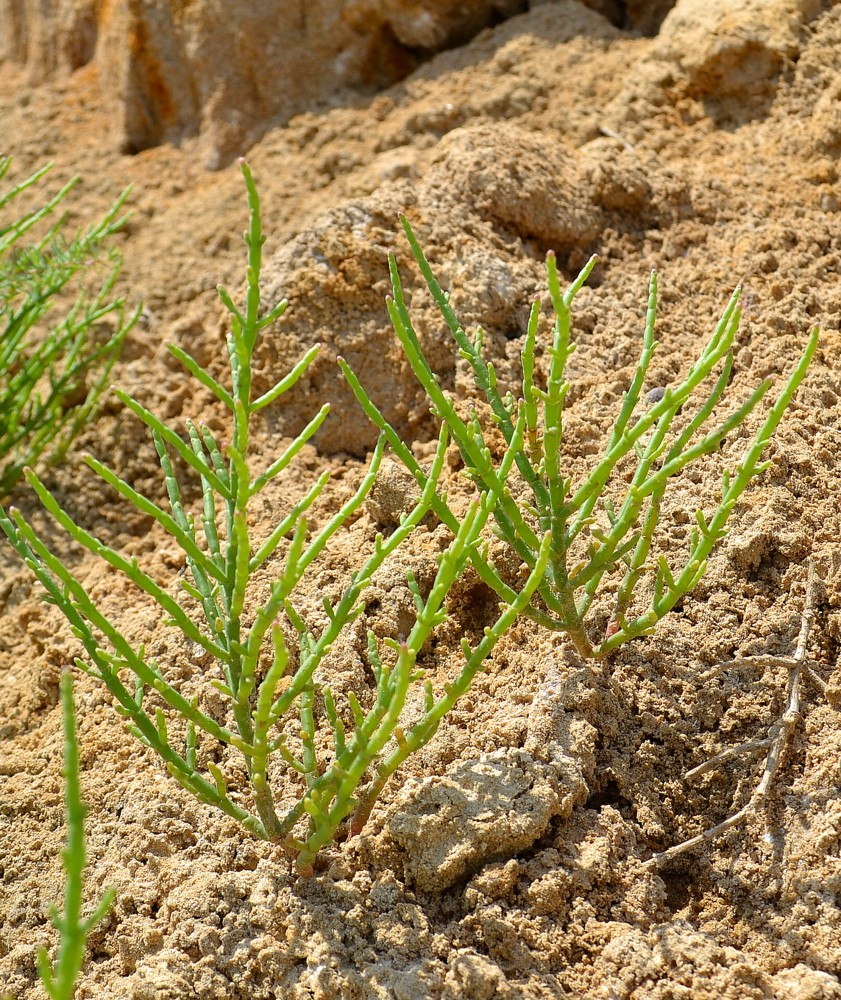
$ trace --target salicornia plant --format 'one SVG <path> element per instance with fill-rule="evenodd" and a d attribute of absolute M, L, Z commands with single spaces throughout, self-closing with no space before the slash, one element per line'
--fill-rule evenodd
<path fill-rule="evenodd" d="M 172 775 L 200 800 L 218 807 L 258 837 L 282 844 L 308 873 L 320 849 L 333 840 L 348 819 L 351 832 L 360 830 L 386 780 L 409 755 L 430 740 L 444 715 L 464 693 L 499 638 L 527 606 L 548 565 L 550 536 L 537 541 L 530 576 L 473 648 L 463 641 L 464 663 L 440 693 L 426 683 L 408 721 L 403 716 L 411 686 L 423 683 L 414 663 L 423 644 L 446 617 L 446 595 L 467 564 L 484 565 L 482 530 L 502 497 L 502 487 L 524 443 L 525 412 L 518 419 L 499 471 L 499 488 L 483 489 L 461 519 L 451 518 L 452 540 L 441 554 L 432 587 L 425 594 L 410 573 L 407 581 L 416 605 L 416 620 L 407 637 L 379 641 L 369 633 L 368 658 L 375 685 L 363 698 L 350 693 L 341 705 L 330 691 L 324 661 L 337 639 L 365 609 L 365 592 L 377 572 L 435 504 L 449 436 L 442 430 L 436 454 L 413 507 L 387 537 L 378 535 L 364 564 L 351 576 L 338 603 L 325 600 L 320 621 L 306 621 L 296 593 L 307 572 L 362 505 L 375 480 L 386 446 L 382 435 L 358 490 L 317 530 L 306 517 L 330 477 L 326 471 L 275 526 L 254 539 L 253 501 L 289 465 L 329 414 L 327 403 L 269 467 L 255 473 L 248 458 L 252 419 L 295 385 L 318 353 L 315 344 L 279 383 L 254 398 L 251 360 L 260 333 L 282 315 L 287 302 L 261 313 L 260 279 L 263 238 L 258 195 L 248 167 L 242 164 L 250 206 L 246 299 L 241 310 L 223 288 L 219 293 L 232 322 L 227 344 L 231 373 L 229 389 L 177 346 L 169 349 L 230 415 L 230 443 L 225 446 L 207 426 L 187 421 L 184 438 L 123 391 L 118 398 L 150 429 L 168 490 L 169 510 L 141 494 L 92 456 L 86 461 L 118 494 L 158 524 L 182 549 L 189 573 L 165 589 L 136 562 L 103 544 L 73 521 L 30 469 L 26 476 L 47 510 L 78 543 L 122 573 L 156 603 L 167 621 L 216 662 L 216 677 L 209 679 L 227 701 L 227 717 L 220 721 L 203 708 L 201 696 L 188 699 L 169 678 L 166 667 L 148 657 L 143 646 L 135 647 L 89 596 L 79 579 L 55 556 L 16 509 L 0 515 L 0 526 L 66 617 L 87 654 L 77 665 L 105 683 L 134 735 L 160 755 Z M 200 752 L 206 740 L 229 746 L 244 755 L 250 795 L 232 794 L 222 769 Z M 186 511 L 173 459 L 178 459 L 200 479 L 203 502 L 197 515 Z M 326 727 L 333 752 L 325 753 L 321 727 Z M 260 578 L 269 573 L 272 581 L 266 592 Z"/>
<path fill-rule="evenodd" d="M 81 798 L 79 775 L 79 749 L 77 741 L 71 675 L 67 670 L 62 675 L 60 690 L 65 739 L 65 764 L 64 768 L 67 826 L 67 844 L 62 856 L 66 876 L 64 908 L 51 907 L 51 920 L 60 934 L 58 953 L 55 962 L 51 962 L 45 948 L 39 953 L 39 971 L 44 988 L 52 1000 L 71 1000 L 75 993 L 76 982 L 82 966 L 87 938 L 91 931 L 107 912 L 114 898 L 115 890 L 109 888 L 89 916 L 82 918 L 83 879 L 86 856 L 84 825 L 86 807 Z"/>
<path fill-rule="evenodd" d="M 63 237 L 61 221 L 24 247 L 23 238 L 58 207 L 79 179 L 73 179 L 43 206 L 9 222 L 2 217 L 16 198 L 39 181 L 49 169 L 48 165 L 0 196 L 0 446 L 0 497 L 8 493 L 25 468 L 47 454 L 60 459 L 83 425 L 91 418 L 127 332 L 137 320 L 138 311 L 126 316 L 123 299 L 110 299 L 121 265 L 114 251 L 107 254 L 106 274 L 92 291 L 84 279 L 60 321 L 53 324 L 47 315 L 79 271 L 88 272 L 103 256 L 105 240 L 124 225 L 126 218 L 119 216 L 128 190 L 114 204 L 102 221 L 69 241 Z M 7 174 L 12 159 L 0 156 L 0 180 Z"/>
<path fill-rule="evenodd" d="M 516 476 L 495 463 L 478 415 L 463 419 L 426 360 L 406 306 L 394 256 L 389 257 L 394 297 L 387 302 L 393 327 L 413 371 L 431 401 L 433 412 L 458 446 L 467 471 L 484 497 L 494 496 L 495 530 L 533 574 L 542 558 L 543 538 L 551 536 L 548 563 L 525 614 L 548 628 L 567 633 L 582 656 L 601 657 L 628 640 L 648 633 L 702 578 L 713 546 L 725 533 L 731 511 L 752 478 L 767 468 L 760 458 L 806 372 L 818 344 L 818 329 L 813 330 L 803 355 L 736 467 L 723 473 L 721 501 L 710 517 L 697 510 L 687 558 L 679 568 L 652 550 L 663 498 L 670 480 L 702 456 L 712 453 L 748 418 L 771 386 L 765 379 L 744 403 L 719 423 L 711 418 L 730 380 L 733 362 L 731 350 L 740 322 L 739 289 L 734 292 L 707 346 L 679 384 L 641 396 L 656 343 L 654 335 L 658 278 L 652 273 L 641 356 L 600 459 L 582 481 L 574 484 L 564 469 L 562 454 L 564 404 L 570 386 L 564 371 L 575 346 L 571 338 L 571 306 L 597 260 L 592 258 L 564 293 L 561 289 L 554 253 L 548 253 L 546 264 L 554 321 L 543 385 L 537 385 L 535 352 L 540 316 L 539 301 L 531 309 L 522 355 L 522 398 L 500 393 L 493 365 L 484 359 L 481 327 L 473 340 L 466 334 L 429 265 L 406 217 L 401 220 L 415 259 L 461 355 L 471 365 L 475 382 L 514 457 Z M 422 487 L 429 478 L 348 367 L 342 366 L 358 400 Z M 613 613 L 600 639 L 594 636 L 591 611 L 601 587 L 612 586 Z M 475 564 L 481 576 L 507 603 L 518 599 L 517 590 L 487 563 Z M 447 525 L 454 525 L 454 517 L 442 498 L 434 498 L 434 510 Z M 621 499 L 613 502 L 605 493 L 610 481 L 620 479 Z M 624 459 L 636 462 L 630 473 Z"/>

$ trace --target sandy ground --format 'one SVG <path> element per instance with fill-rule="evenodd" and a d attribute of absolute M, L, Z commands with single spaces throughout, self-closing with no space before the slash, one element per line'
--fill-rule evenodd
<path fill-rule="evenodd" d="M 312 378 L 257 429 L 255 449 L 268 459 L 325 396 L 338 412 L 266 504 L 266 525 L 327 466 L 335 475 L 316 516 L 323 519 L 359 480 L 373 437 L 335 372 L 336 352 L 349 358 L 402 431 L 421 448 L 436 430 L 386 323 L 387 247 L 397 250 L 425 343 L 445 385 L 463 395 L 470 383 L 412 269 L 395 215 L 407 210 L 465 323 L 483 323 L 502 381 L 514 376 L 531 299 L 545 293 L 542 257 L 551 246 L 570 277 L 594 251 L 601 263 L 578 301 L 566 448 L 573 477 L 588 469 L 615 414 L 639 350 L 650 268 L 660 272 L 662 298 L 651 384 L 668 384 L 693 362 L 737 282 L 746 308 L 727 405 L 742 400 L 761 378 L 790 371 L 815 323 L 823 330 L 818 356 L 768 452 L 772 467 L 745 494 L 701 584 L 657 630 L 593 665 L 578 661 L 562 637 L 521 624 L 499 644 L 484 673 L 426 748 L 389 785 L 363 834 L 327 852 L 325 870 L 308 880 L 294 876 L 282 854 L 188 797 L 150 754 L 124 734 L 104 689 L 79 675 L 77 695 L 90 850 L 89 898 L 114 884 L 117 903 L 92 936 L 78 997 L 121 1000 L 364 998 L 777 998 L 841 998 L 841 730 L 836 662 L 841 642 L 838 476 L 841 412 L 839 153 L 841 149 L 841 7 L 830 4 L 735 5 L 731 21 L 671 20 L 658 37 L 635 37 L 572 1 L 542 5 L 432 59 L 398 86 L 272 130 L 248 153 L 265 205 L 267 296 L 291 299 L 289 315 L 270 332 L 257 358 L 258 384 L 279 376 L 305 345 L 325 345 Z M 66 81 L 28 91 L 8 72 L 0 85 L 0 130 L 19 179 L 48 159 L 56 160 L 53 182 L 81 173 L 71 221 L 91 220 L 130 182 L 133 219 L 122 237 L 123 293 L 146 307 L 114 380 L 167 418 L 214 417 L 210 397 L 187 379 L 163 348 L 174 340 L 223 371 L 223 325 L 214 285 L 241 285 L 246 201 L 237 167 L 208 174 L 188 143 L 124 157 L 109 149 L 96 76 L 83 69 Z M 63 823 L 58 677 L 78 646 L 7 546 L 0 546 L 0 987 L 20 1000 L 36 1000 L 36 948 L 55 939 L 45 910 L 60 894 Z M 79 520 L 168 584 L 176 579 L 178 555 L 159 531 L 98 484 L 79 456 L 87 448 L 152 496 L 163 496 L 153 448 L 134 419 L 112 398 L 67 463 L 47 474 L 48 482 Z M 765 753 L 742 754 L 690 783 L 684 773 L 728 747 L 763 738 L 785 709 L 786 667 L 703 673 L 736 655 L 791 654 L 799 632 L 809 557 L 819 570 L 810 658 L 828 690 L 805 684 L 800 722 L 767 800 L 732 832 L 651 871 L 646 859 L 722 820 L 747 802 L 761 774 Z M 130 637 L 191 685 L 199 668 L 132 586 L 69 547 L 22 487 L 12 498 L 47 534 Z M 714 509 L 722 468 L 745 448 L 742 433 L 680 483 L 664 512 L 662 551 L 680 558 L 695 508 Z M 423 669 L 440 686 L 457 666 L 459 634 L 476 635 L 493 610 L 478 586 L 458 591 L 450 624 Z M 311 581 L 311 595 L 350 572 L 381 524 L 370 506 Z M 336 690 L 368 690 L 355 638 L 337 659 Z M 433 541 L 418 537 L 406 559 L 429 563 Z"/>

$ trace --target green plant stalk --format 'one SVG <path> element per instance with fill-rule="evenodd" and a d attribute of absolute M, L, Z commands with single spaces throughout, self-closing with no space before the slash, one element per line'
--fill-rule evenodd
<path fill-rule="evenodd" d="M 657 295 L 656 273 L 651 279 L 642 354 L 607 445 L 604 457 L 584 483 L 559 513 L 557 531 L 563 530 L 563 544 L 556 548 L 565 555 L 556 573 L 539 592 L 544 601 L 553 611 L 565 597 L 560 620 L 583 656 L 599 656 L 586 634 L 585 617 L 604 573 L 626 557 L 631 550 L 639 548 L 640 536 L 636 531 L 642 513 L 645 494 L 641 487 L 662 450 L 673 419 L 718 361 L 727 356 L 738 326 L 738 292 L 732 297 L 713 338 L 684 381 L 675 389 L 667 390 L 662 400 L 629 426 L 630 420 L 637 405 L 651 357 L 657 345 L 654 335 Z M 607 535 L 592 534 L 594 540 L 589 547 L 587 561 L 567 571 L 566 554 L 574 541 L 591 520 L 594 507 L 616 467 L 632 448 L 638 451 L 639 463 L 626 498 Z M 670 471 L 674 475 L 694 458 L 714 450 L 726 432 L 741 423 L 768 387 L 764 384 L 739 414 L 707 436 L 692 450 L 681 448 Z M 554 308 L 568 316 L 571 300 L 559 298 L 554 261 L 551 254 L 547 264 Z M 573 602 L 573 592 L 583 587 L 585 592 L 577 604 Z M 649 433 L 652 438 L 640 455 L 640 442 Z M 649 544 L 657 520 L 648 519 Z M 659 501 L 652 501 L 649 508 L 659 510 Z M 574 513 L 575 519 L 570 527 L 566 528 L 567 520 Z M 692 422 L 692 433 L 700 429 L 700 423 Z M 701 409 L 708 414 L 712 411 L 712 404 Z M 556 583 L 566 578 L 560 590 Z"/>
<path fill-rule="evenodd" d="M 88 918 L 82 918 L 83 881 L 86 858 L 84 823 L 86 808 L 81 797 L 79 777 L 79 753 L 76 735 L 71 675 L 65 671 L 62 675 L 60 688 L 62 713 L 65 734 L 65 764 L 64 768 L 67 827 L 67 843 L 62 855 L 66 877 L 63 913 L 53 906 L 50 912 L 51 920 L 60 934 L 58 955 L 54 965 L 50 960 L 46 949 L 41 949 L 38 960 L 39 972 L 44 988 L 52 1000 L 72 1000 L 77 980 L 82 967 L 87 936 L 108 911 L 116 894 L 116 889 L 108 889 Z"/>
<path fill-rule="evenodd" d="M 18 512 L 12 509 L 10 513 L 14 521 L 0 511 L 0 526 L 45 589 L 48 601 L 57 605 L 66 616 L 74 633 L 84 646 L 91 663 L 76 659 L 76 666 L 102 681 L 116 700 L 118 712 L 129 720 L 129 730 L 142 742 L 160 755 L 170 772 L 201 801 L 214 805 L 264 840 L 267 836 L 259 821 L 195 771 L 195 767 L 166 740 L 143 707 L 144 690 L 149 687 L 189 721 L 220 741 L 234 746 L 247 755 L 251 750 L 236 734 L 221 727 L 165 681 L 158 668 L 144 659 L 143 650 L 135 651 L 105 616 L 100 613 L 79 583 L 45 546 Z M 132 695 L 119 678 L 119 670 L 128 668 L 136 678 L 137 692 Z M 103 649 L 88 621 L 106 636 L 118 652 L 116 656 Z"/>
<path fill-rule="evenodd" d="M 433 405 L 433 410 L 449 427 L 451 436 L 461 450 L 469 475 L 484 489 L 491 490 L 499 496 L 498 507 L 494 514 L 498 523 L 513 539 L 512 543 L 523 558 L 540 546 L 538 536 L 526 520 L 518 505 L 506 491 L 493 465 L 489 451 L 483 439 L 477 440 L 472 429 L 458 415 L 453 404 L 441 388 L 424 355 L 405 304 L 402 287 L 394 258 L 390 257 L 390 266 L 395 298 L 387 300 L 388 311 L 397 336 L 417 377 Z"/>
<path fill-rule="evenodd" d="M 143 650 L 135 651 L 119 631 L 96 606 L 80 583 L 51 552 L 17 510 L 12 507 L 8 516 L 0 512 L 0 524 L 16 549 L 44 587 L 49 601 L 60 607 L 67 617 L 75 633 L 85 644 L 99 671 L 92 673 L 106 683 L 126 710 L 137 702 L 122 685 L 113 666 L 128 666 L 145 687 L 151 687 L 174 709 L 220 741 L 231 743 L 246 752 L 248 748 L 234 733 L 218 725 L 213 719 L 194 709 L 193 705 L 165 680 L 157 667 L 144 659 Z M 112 657 L 100 646 L 93 629 L 103 633 L 118 654 Z M 85 534 L 78 528 L 70 534 L 78 541 L 85 545 Z M 30 470 L 29 477 L 33 485 L 37 484 L 39 496 L 44 488 Z M 135 718 L 136 723 L 144 713 Z"/>
<path fill-rule="evenodd" d="M 651 495 L 662 496 L 669 479 L 697 457 L 714 452 L 728 434 L 742 423 L 771 386 L 766 380 L 754 392 L 748 401 L 711 433 L 692 448 L 686 448 L 670 462 L 663 464 L 657 472 L 651 472 L 656 460 L 662 456 L 667 425 L 662 421 L 652 434 L 650 442 L 639 457 L 639 462 L 626 498 L 607 535 L 595 535 L 599 548 L 593 548 L 587 565 L 571 576 L 571 587 L 589 586 L 592 579 L 599 580 L 606 569 L 616 561 L 616 553 L 621 543 L 638 523 L 644 500 Z"/>
<path fill-rule="evenodd" d="M 29 213 L 11 225 L 0 228 L 0 253 L 5 252 L 25 233 L 53 211 L 80 180 L 78 176 L 73 178 L 54 196 L 42 207 Z M 0 196 L 0 211 L 9 204 L 21 193 L 36 184 L 52 169 L 52 164 L 47 164 L 32 175 L 12 188 L 4 195 Z M 11 156 L 1 156 L 0 161 L 0 180 L 7 174 L 12 162 Z"/>
<path fill-rule="evenodd" d="M 656 489 L 651 492 L 650 504 L 645 516 L 644 524 L 632 557 L 627 560 L 627 572 L 617 593 L 616 604 L 617 623 L 623 617 L 633 595 L 634 589 L 646 566 L 660 512 L 660 505 L 669 481 L 664 477 Z M 663 461 L 666 465 L 682 453 L 695 433 L 711 415 L 713 410 L 729 383 L 733 366 L 733 358 L 731 352 L 726 357 L 717 383 L 702 407 L 677 438 Z M 588 593 L 593 593 L 595 589 L 592 580 L 588 585 Z M 612 523 L 616 522 L 615 513 L 609 512 Z M 594 577 L 596 587 L 600 577 Z"/>
<path fill-rule="evenodd" d="M 322 781 L 311 784 L 302 802 L 303 808 L 310 816 L 310 834 L 304 842 L 298 845 L 297 868 L 303 874 L 310 874 L 315 857 L 323 847 L 334 839 L 340 826 L 355 806 L 355 792 L 364 774 L 376 759 L 397 728 L 412 678 L 416 652 L 404 644 L 399 647 L 397 662 L 393 670 L 381 669 L 378 681 L 378 697 L 373 711 L 365 717 L 357 703 L 354 707 L 355 725 L 354 740 L 339 760 L 331 766 Z"/>
<path fill-rule="evenodd" d="M 378 671 L 378 698 L 374 710 L 364 720 L 358 712 L 354 735 L 343 753 L 326 773 L 321 787 L 310 790 L 310 799 L 319 795 L 319 806 L 332 797 L 333 803 L 326 821 L 308 841 L 299 858 L 299 866 L 305 868 L 338 826 L 356 806 L 355 792 L 363 776 L 377 759 L 395 732 L 401 717 L 410 685 L 415 676 L 414 669 L 418 653 L 433 630 L 445 620 L 446 614 L 442 609 L 444 599 L 467 561 L 469 548 L 477 544 L 479 532 L 487 516 L 477 504 L 467 514 L 456 537 L 440 559 L 436 577 L 428 597 L 420 606 L 415 623 L 406 641 L 392 646 L 397 652 L 397 663 L 391 671 L 380 663 Z M 330 791 L 322 788 L 325 783 Z"/>
<path fill-rule="evenodd" d="M 169 514 L 153 504 L 90 456 L 87 464 L 139 510 L 157 520 L 182 547 L 194 582 L 183 581 L 183 589 L 201 602 L 209 631 L 199 630 L 175 599 L 136 566 L 76 526 L 30 470 L 29 479 L 45 505 L 76 541 L 117 568 L 155 600 L 185 635 L 211 653 L 223 666 L 229 686 L 238 733 L 222 727 L 168 683 L 157 667 L 128 645 L 117 628 L 100 613 L 81 585 L 39 540 L 16 510 L 0 517 L 1 526 L 47 588 L 50 598 L 62 608 L 85 647 L 93 666 L 84 666 L 107 685 L 137 736 L 161 755 L 170 771 L 198 797 L 219 807 L 262 837 L 270 836 L 261 820 L 233 802 L 218 775 L 209 783 L 195 771 L 195 729 L 200 729 L 224 743 L 235 746 L 249 758 L 253 752 L 250 712 L 238 690 L 243 681 L 242 660 L 244 649 L 241 623 L 243 588 L 249 565 L 249 537 L 244 511 L 251 494 L 249 471 L 236 446 L 247 448 L 249 411 L 245 401 L 250 387 L 250 354 L 258 330 L 283 313 L 284 302 L 258 320 L 254 319 L 255 297 L 259 309 L 259 289 L 252 287 L 259 278 L 259 252 L 262 241 L 259 219 L 259 202 L 249 172 L 244 168 L 252 212 L 249 233 L 249 301 L 245 318 L 234 306 L 232 332 L 228 342 L 235 392 L 230 394 L 208 375 L 202 383 L 217 390 L 221 403 L 233 403 L 235 435 L 226 463 L 207 428 L 191 429 L 189 445 L 132 398 L 118 392 L 118 397 L 152 429 L 165 476 L 173 513 Z M 193 524 L 184 511 L 167 448 L 171 448 L 200 475 L 205 486 L 204 525 L 207 532 L 206 548 L 198 542 Z M 176 751 L 158 717 L 154 722 L 143 706 L 144 690 L 151 688 L 188 723 L 188 740 L 193 744 L 186 756 Z M 276 476 L 318 427 L 320 420 L 312 421 L 285 455 L 258 479 L 257 490 Z M 259 409 L 297 381 L 316 354 L 312 348 L 290 374 L 253 405 Z M 223 499 L 227 527 L 225 552 L 215 529 L 215 506 L 209 486 Z M 305 529 L 304 513 L 320 491 L 312 489 L 287 527 Z M 118 674 L 126 667 L 137 677 L 138 692 L 131 694 Z M 115 657 L 103 650 L 94 629 L 102 633 L 116 651 Z M 288 568 L 283 577 L 289 591 L 300 577 Z M 346 518 L 364 500 L 359 496 L 342 510 Z M 275 612 L 288 595 L 274 592 Z M 270 807 L 258 800 L 258 813 L 273 814 Z M 186 367 L 195 373 L 199 367 L 191 358 Z M 277 535 L 271 545 L 279 544 L 282 536 Z M 264 547 L 261 560 L 271 553 Z M 176 348 L 176 356 L 189 357 Z"/>
<path fill-rule="evenodd" d="M 340 603 L 329 610 L 327 627 L 317 639 L 293 613 L 289 616 L 298 629 L 301 652 L 301 664 L 284 692 L 272 702 L 268 715 L 269 724 L 285 716 L 302 694 L 310 687 L 315 671 L 329 652 L 345 625 L 358 617 L 364 609 L 361 597 L 375 573 L 383 564 L 403 543 L 426 515 L 429 509 L 430 496 L 434 494 L 443 467 L 447 443 L 446 432 L 443 428 L 429 479 L 421 496 L 413 509 L 387 539 L 377 536 L 374 551 L 360 571 L 355 574 Z M 307 810 L 309 800 L 305 796 L 291 809 L 277 826 L 275 839 L 287 841 L 291 852 L 303 850 L 303 845 L 293 837 L 293 827 Z M 321 776 L 310 784 L 308 791 L 319 796 L 328 779 Z M 302 773 L 312 772 L 306 761 L 301 761 L 299 769 Z M 336 821 L 334 816 L 330 822 L 335 832 L 343 817 Z M 354 755 L 360 751 L 358 745 L 353 746 Z M 262 691 L 258 697 L 262 701 Z"/>
<path fill-rule="evenodd" d="M 325 713 L 333 728 L 337 756 L 334 764 L 315 780 L 309 777 L 307 793 L 286 816 L 280 830 L 292 852 L 297 852 L 298 870 L 305 874 L 311 872 L 313 859 L 326 843 L 334 839 L 340 826 L 357 805 L 354 792 L 364 774 L 370 769 L 397 728 L 410 683 L 415 679 L 413 671 L 417 654 L 432 631 L 446 617 L 441 609 L 444 598 L 478 544 L 479 535 L 489 515 L 492 504 L 488 501 L 471 509 L 459 526 L 456 536 L 441 558 L 436 579 L 425 602 L 416 594 L 418 613 L 415 625 L 406 642 L 395 646 L 398 652 L 397 666 L 391 671 L 384 667 L 375 648 L 370 649 L 379 688 L 376 704 L 366 716 L 355 701 L 351 702 L 354 712 L 354 736 L 346 743 L 344 729 L 337 716 L 329 689 L 324 692 Z M 414 511 L 407 516 L 387 542 L 395 546 L 394 534 L 410 531 L 427 512 L 443 467 L 447 442 L 446 432 L 443 428 L 434 462 L 421 497 Z M 305 841 L 295 840 L 291 832 L 303 814 L 310 816 L 310 833 Z M 281 712 L 293 697 L 294 680 L 275 711 Z M 310 649 L 324 648 L 326 634 L 318 643 L 310 636 Z M 510 449 L 502 469 L 509 467 L 515 450 Z M 311 773 L 312 768 L 303 760 L 303 768 Z M 482 661 L 493 648 L 486 646 Z M 308 730 L 307 720 L 302 719 L 302 728 Z M 330 615 L 335 622 L 345 616 Z M 369 571 L 363 570 L 363 575 L 370 579 Z M 482 662 L 477 659 L 474 672 Z M 523 424 L 520 420 L 520 442 Z"/>

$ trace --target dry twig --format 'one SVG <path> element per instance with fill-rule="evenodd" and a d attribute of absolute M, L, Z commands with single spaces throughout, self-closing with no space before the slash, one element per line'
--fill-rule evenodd
<path fill-rule="evenodd" d="M 770 726 L 767 738 L 749 741 L 723 751 L 707 761 L 687 772 L 686 778 L 692 780 L 710 771 L 734 757 L 767 748 L 767 754 L 761 778 L 752 796 L 742 808 L 721 822 L 697 835 L 652 856 L 644 865 L 650 870 L 660 868 L 678 856 L 705 842 L 710 841 L 726 833 L 758 810 L 768 794 L 788 748 L 801 715 L 800 683 L 804 675 L 826 695 L 826 684 L 805 657 L 814 617 L 816 578 L 814 562 L 810 560 L 806 590 L 806 598 L 801 620 L 801 627 L 795 651 L 791 657 L 761 655 L 738 658 L 720 663 L 702 676 L 701 680 L 706 681 L 726 670 L 748 667 L 788 667 L 788 678 L 786 708 L 781 717 Z"/>

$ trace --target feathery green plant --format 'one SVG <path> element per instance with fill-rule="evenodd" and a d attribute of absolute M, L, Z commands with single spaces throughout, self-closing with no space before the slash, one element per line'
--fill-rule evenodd
<path fill-rule="evenodd" d="M 436 415 L 458 447 L 468 473 L 484 497 L 498 496 L 493 508 L 495 530 L 533 574 L 542 556 L 542 539 L 551 536 L 549 559 L 526 615 L 546 627 L 567 633 L 582 657 L 602 657 L 626 641 L 648 633 L 702 578 L 715 543 L 724 536 L 732 509 L 750 481 L 768 466 L 760 458 L 807 370 L 818 344 L 818 328 L 813 329 L 804 353 L 735 469 L 723 472 L 721 501 L 709 519 L 698 509 L 686 560 L 678 570 L 661 554 L 654 559 L 652 549 L 663 498 L 670 480 L 702 456 L 711 453 L 750 416 L 771 385 L 766 379 L 736 411 L 708 430 L 709 422 L 729 382 L 733 364 L 732 347 L 740 322 L 739 289 L 733 294 L 707 346 L 680 383 L 640 399 L 656 342 L 654 335 L 658 277 L 652 273 L 641 356 L 601 458 L 582 482 L 575 485 L 562 469 L 563 411 L 569 387 L 564 368 L 576 347 L 571 339 L 571 306 L 597 260 L 592 257 L 566 291 L 562 293 L 554 253 L 547 254 L 546 266 L 554 320 L 545 387 L 538 387 L 535 374 L 535 351 L 540 315 L 539 301 L 532 306 L 522 356 L 522 398 L 500 394 L 493 365 L 483 358 L 483 330 L 468 338 L 430 267 L 406 217 L 400 217 L 413 254 L 461 356 L 471 364 L 476 385 L 513 455 L 520 487 L 514 495 L 515 477 L 493 462 L 488 442 L 475 410 L 468 420 L 462 419 L 425 358 L 405 302 L 395 258 L 389 256 L 393 295 L 388 302 L 389 314 L 399 342 Z M 342 369 L 360 403 L 422 488 L 429 478 L 346 365 Z M 590 615 L 601 585 L 609 583 L 617 570 L 622 574 L 613 590 L 613 614 L 601 639 L 594 639 Z M 604 496 L 608 483 L 629 455 L 637 464 L 619 505 Z M 476 570 L 505 602 L 514 602 L 520 595 L 491 565 L 477 562 Z M 435 497 L 432 506 L 445 525 L 454 526 L 454 517 L 443 498 Z M 697 389 L 702 395 L 691 418 L 676 419 L 691 403 Z M 720 364 L 720 372 L 710 388 L 700 389 Z M 653 582 L 645 596 L 640 582 L 647 576 Z M 524 443 L 517 441 L 525 423 Z M 641 602 L 647 610 L 631 612 Z"/>
<path fill-rule="evenodd" d="M 100 222 L 69 241 L 62 236 L 62 220 L 55 224 L 32 245 L 21 247 L 22 238 L 54 211 L 78 182 L 75 177 L 44 205 L 9 223 L 0 222 L 0 498 L 9 492 L 25 468 L 50 451 L 52 460 L 61 458 L 84 424 L 92 417 L 126 335 L 139 317 L 139 309 L 126 317 L 123 299 L 110 300 L 120 268 L 120 258 L 113 250 L 106 254 L 107 273 L 93 292 L 83 286 L 59 323 L 44 331 L 39 328 L 61 293 L 80 271 L 88 270 L 103 257 L 104 241 L 126 223 L 120 212 L 129 191 L 124 192 Z M 47 165 L 0 197 L 0 214 L 25 191 L 39 182 L 51 167 Z M 7 174 L 12 158 L 0 156 L 0 180 Z"/>
<path fill-rule="evenodd" d="M 431 590 L 424 595 L 411 574 L 407 580 L 417 608 L 415 624 L 403 641 L 368 639 L 368 659 L 376 685 L 366 707 L 351 692 L 341 707 L 318 672 L 339 635 L 364 611 L 365 591 L 378 571 L 435 504 L 449 436 L 443 428 L 435 457 L 415 504 L 388 537 L 378 536 L 365 563 L 352 576 L 337 605 L 324 600 L 322 621 L 309 623 L 295 606 L 296 590 L 309 569 L 361 507 L 374 482 L 386 445 L 381 436 L 361 485 L 324 526 L 312 532 L 306 515 L 330 478 L 327 471 L 266 536 L 255 540 L 249 516 L 253 500 L 287 467 L 328 416 L 326 403 L 288 448 L 265 469 L 255 474 L 248 463 L 251 419 L 294 386 L 317 355 L 317 344 L 273 387 L 255 399 L 252 390 L 252 357 L 259 334 L 285 312 L 285 301 L 261 315 L 260 280 L 263 237 L 258 194 L 247 164 L 242 164 L 250 208 L 246 301 L 241 310 L 222 287 L 218 292 L 232 320 L 227 343 L 232 381 L 229 390 L 180 348 L 170 345 L 171 352 L 230 414 L 230 445 L 223 446 L 208 426 L 187 421 L 185 440 L 132 397 L 118 390 L 119 399 L 150 429 L 165 479 L 170 510 L 162 509 L 90 455 L 87 464 L 138 510 L 157 522 L 182 549 L 189 572 L 174 589 L 165 589 L 135 561 L 106 546 L 73 521 L 30 469 L 25 475 L 51 515 L 80 545 L 126 576 L 157 604 L 168 622 L 215 661 L 218 676 L 210 681 L 226 700 L 229 718 L 221 722 L 202 708 L 201 697 L 185 698 L 162 666 L 130 643 L 16 509 L 0 513 L 0 526 L 46 590 L 46 599 L 60 607 L 87 654 L 77 665 L 106 684 L 132 733 L 160 756 L 173 776 L 200 800 L 221 809 L 258 837 L 282 844 L 304 873 L 350 817 L 350 832 L 359 832 L 385 782 L 409 755 L 430 741 L 444 715 L 467 689 L 497 641 L 529 603 L 549 558 L 549 534 L 537 542 L 530 577 L 474 648 L 463 642 L 464 663 L 455 679 L 436 694 L 427 682 L 409 725 L 403 718 L 411 687 L 423 681 L 414 664 L 427 638 L 446 618 L 445 598 L 467 563 L 484 564 L 482 532 L 502 494 L 492 486 L 470 505 L 463 519 L 450 518 L 453 538 L 441 555 Z M 200 767 L 201 736 L 239 751 L 246 760 L 250 797 L 231 792 L 221 768 L 211 760 Z M 203 503 L 198 516 L 186 512 L 172 457 L 177 457 L 201 480 Z M 500 469 L 503 484 L 523 443 L 525 416 L 519 418 Z M 298 790 L 297 800 L 280 808 L 273 786 L 281 770 Z M 270 570 L 273 582 L 261 601 L 258 574 Z M 327 727 L 333 754 L 323 753 L 320 727 Z M 292 790 L 287 780 L 281 794 L 287 804 Z"/>
<path fill-rule="evenodd" d="M 83 879 L 86 856 L 84 821 L 87 809 L 81 798 L 79 775 L 79 751 L 76 733 L 71 674 L 64 670 L 61 680 L 60 690 L 65 742 L 65 763 L 64 770 L 68 835 L 63 860 L 66 877 L 64 910 L 60 913 L 56 906 L 51 907 L 50 918 L 61 935 L 56 963 L 51 963 L 46 948 L 39 953 L 39 971 L 44 988 L 52 1000 L 73 1000 L 76 982 L 82 966 L 87 938 L 91 931 L 105 915 L 113 902 L 116 890 L 108 889 L 88 918 L 82 918 Z"/>

